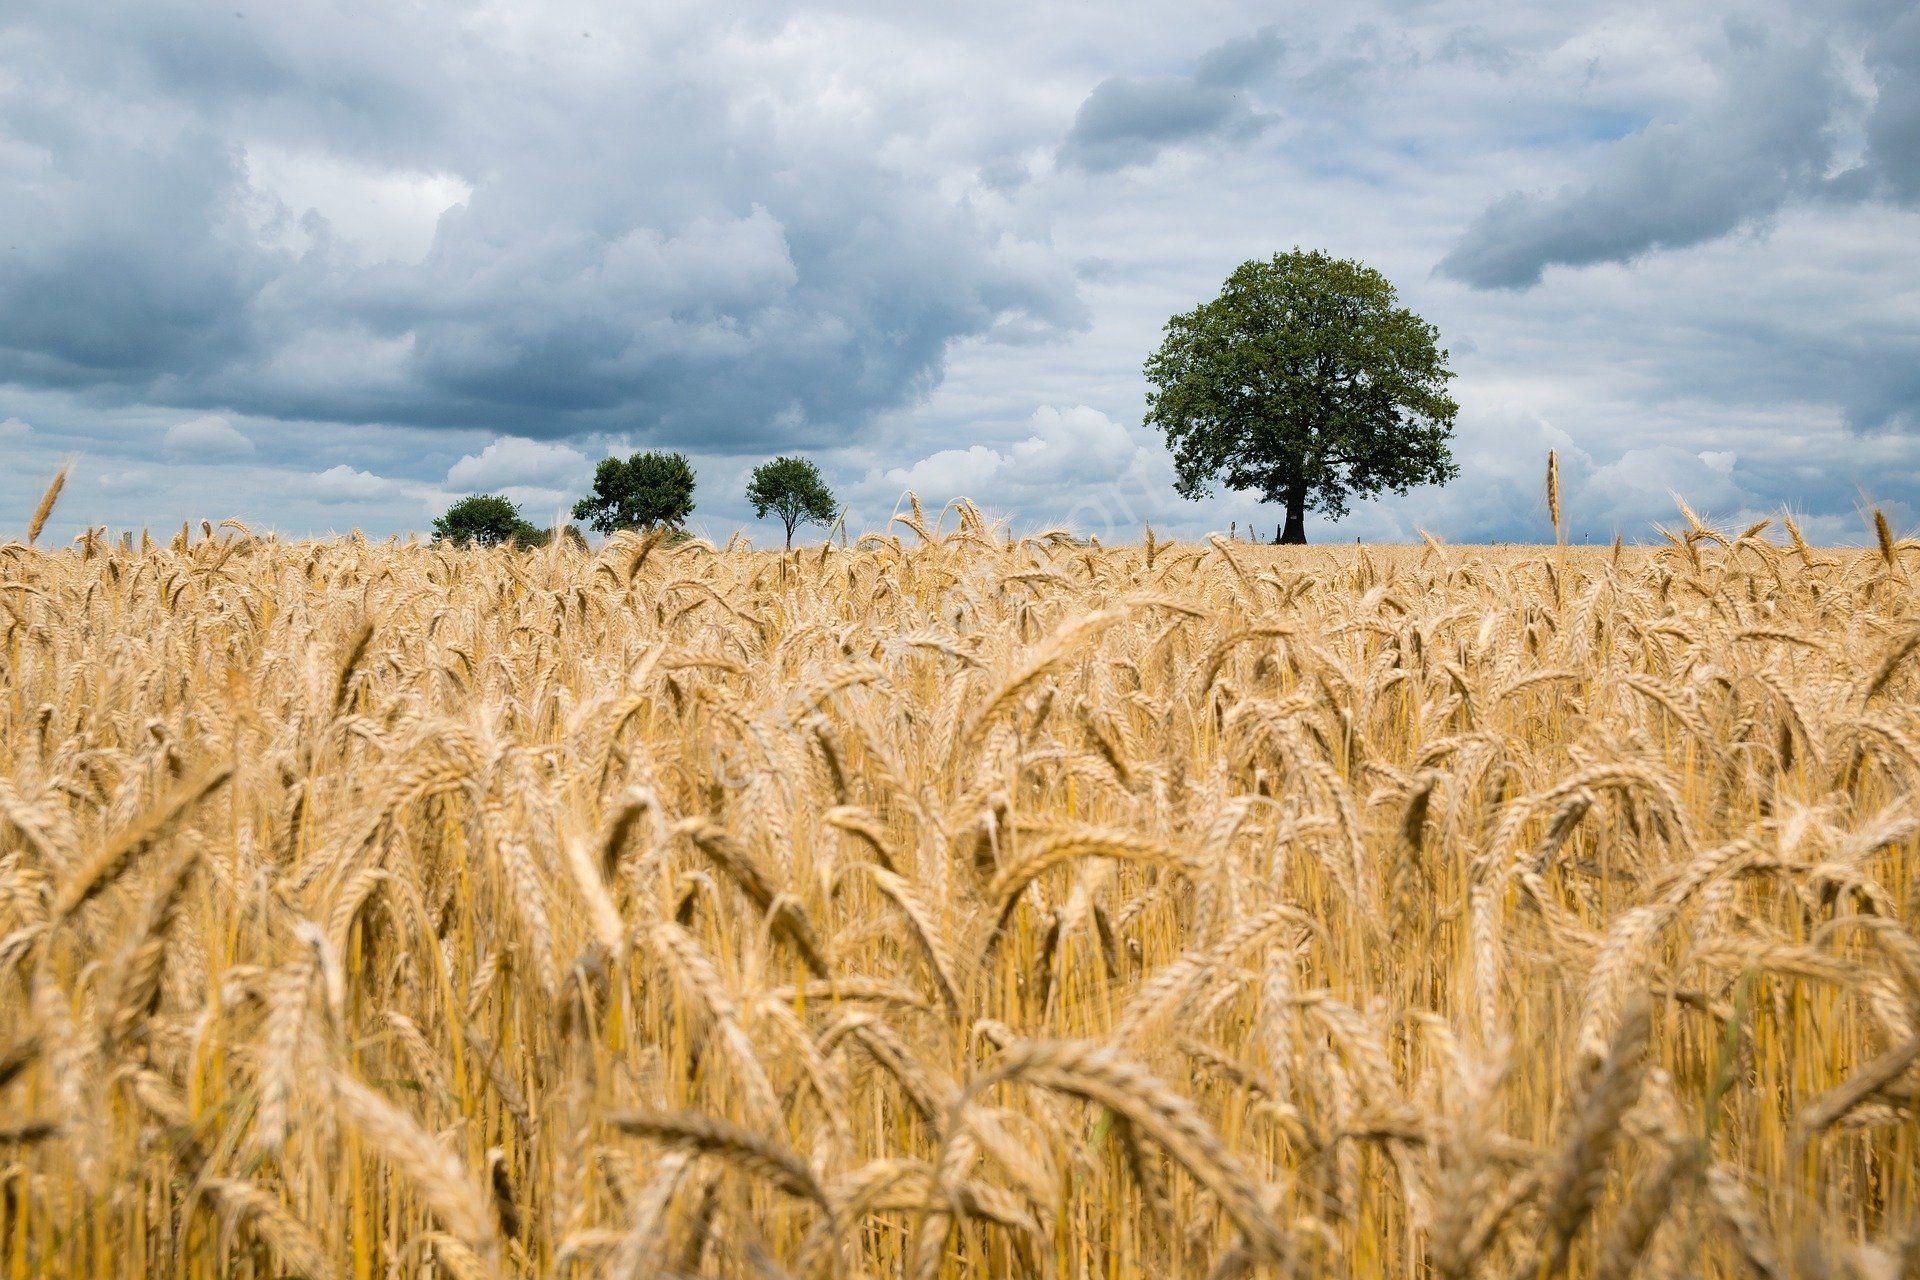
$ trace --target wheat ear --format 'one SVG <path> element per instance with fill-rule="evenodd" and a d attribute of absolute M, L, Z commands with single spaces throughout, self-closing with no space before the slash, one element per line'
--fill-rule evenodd
<path fill-rule="evenodd" d="M 66 885 L 53 908 L 54 919 L 66 919 L 117 880 L 141 855 L 166 838 L 195 807 L 204 801 L 232 777 L 231 766 L 220 766 L 201 773 L 174 790 L 170 795 L 99 850 Z"/>
<path fill-rule="evenodd" d="M 66 483 L 70 468 L 64 464 L 57 472 L 43 494 L 30 519 L 26 536 L 27 545 L 34 545 L 44 528 Z"/>
<path fill-rule="evenodd" d="M 809 1200 L 830 1212 L 832 1202 L 814 1174 L 800 1158 L 771 1140 L 722 1118 L 696 1113 L 626 1112 L 610 1116 L 609 1123 L 621 1132 L 646 1137 L 717 1157 L 798 1198 Z"/>

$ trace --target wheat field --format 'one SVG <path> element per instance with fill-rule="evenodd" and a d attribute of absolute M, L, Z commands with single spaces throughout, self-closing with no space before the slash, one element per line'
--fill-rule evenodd
<path fill-rule="evenodd" d="M 0 1278 L 106 1276 L 1354 1277 L 1905 1276 L 1920 1274 L 1919 622 L 1912 543 L 1830 552 L 1760 527 L 1735 538 L 1691 522 L 1653 549 L 1264 547 L 1221 541 L 1105 548 L 1060 534 L 1015 538 L 964 503 L 937 518 L 915 507 L 886 534 L 785 555 L 621 535 L 593 553 L 560 539 L 538 551 L 256 537 L 238 525 L 184 529 L 170 544 L 90 533 L 68 549 L 0 545 Z"/>

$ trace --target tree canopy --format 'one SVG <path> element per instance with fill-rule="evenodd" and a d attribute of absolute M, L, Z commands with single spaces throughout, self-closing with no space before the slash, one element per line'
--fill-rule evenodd
<path fill-rule="evenodd" d="M 1358 262 L 1297 250 L 1241 265 L 1228 278 L 1218 298 L 1168 320 L 1163 343 L 1145 364 L 1149 390 L 1146 421 L 1164 432 L 1176 463 L 1176 490 L 1189 500 L 1206 497 L 1216 482 L 1285 505 L 1284 543 L 1305 543 L 1304 516 L 1309 508 L 1338 519 L 1350 500 L 1447 480 L 1458 474 L 1449 446 L 1457 405 L 1445 392 L 1452 374 L 1434 326 L 1399 305 L 1395 288 L 1382 274 Z"/>
<path fill-rule="evenodd" d="M 610 457 L 601 461 L 595 471 L 592 494 L 575 504 L 574 518 L 588 522 L 598 532 L 682 525 L 694 509 L 695 472 L 684 455 L 677 452 L 641 452 L 624 459 Z"/>
<path fill-rule="evenodd" d="M 798 456 L 783 456 L 765 462 L 754 470 L 745 494 L 754 507 L 756 518 L 764 519 L 770 511 L 785 524 L 786 548 L 791 549 L 794 529 L 801 523 L 831 524 L 838 514 L 838 503 L 813 461 Z"/>
<path fill-rule="evenodd" d="M 477 494 L 458 500 L 433 522 L 435 537 L 463 545 L 494 546 L 512 540 L 523 546 L 538 545 L 546 540 L 545 534 L 523 518 L 516 504 L 504 496 L 493 494 Z"/>

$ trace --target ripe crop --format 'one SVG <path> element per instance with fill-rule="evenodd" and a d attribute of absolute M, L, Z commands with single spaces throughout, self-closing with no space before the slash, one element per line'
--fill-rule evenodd
<path fill-rule="evenodd" d="M 1260 548 L 1227 541 L 1106 548 L 1058 534 L 1014 539 L 961 503 L 938 529 L 916 509 L 891 534 L 787 555 L 621 534 L 593 553 L 560 538 L 539 551 L 260 538 L 235 525 L 138 545 L 91 533 L 71 549 L 0 548 L 0 1276 L 1437 1276 L 1892 1276 L 1920 1271 L 1919 618 L 1909 542 L 1844 553 L 1690 526 L 1653 550 Z"/>

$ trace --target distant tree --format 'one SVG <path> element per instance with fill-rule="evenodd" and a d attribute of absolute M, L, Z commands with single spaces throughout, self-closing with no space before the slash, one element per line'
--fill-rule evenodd
<path fill-rule="evenodd" d="M 603 533 L 660 526 L 680 527 L 694 509 L 695 473 L 685 456 L 677 452 L 637 452 L 625 460 L 610 457 L 601 461 L 595 471 L 592 494 L 575 505 L 574 516 Z"/>
<path fill-rule="evenodd" d="M 467 497 L 452 504 L 444 514 L 433 522 L 435 537 L 463 545 L 472 544 L 489 547 L 513 540 L 524 546 L 545 541 L 545 535 L 522 517 L 516 504 L 502 495 L 480 494 Z"/>
<path fill-rule="evenodd" d="M 1348 500 L 1450 480 L 1458 473 L 1448 446 L 1458 406 L 1445 392 L 1452 375 L 1435 327 L 1398 305 L 1396 291 L 1382 274 L 1357 262 L 1297 250 L 1244 264 L 1227 279 L 1219 298 L 1168 320 L 1164 342 L 1145 364 L 1149 390 L 1146 420 L 1164 432 L 1176 461 L 1177 492 L 1191 500 L 1208 496 L 1215 481 L 1286 506 L 1281 543 L 1305 543 L 1304 513 L 1311 508 L 1336 519 L 1346 513 Z"/>
<path fill-rule="evenodd" d="M 840 508 L 814 462 L 795 456 L 782 456 L 761 464 L 753 473 L 746 491 L 747 498 L 753 505 L 756 517 L 763 519 L 771 512 L 785 524 L 786 548 L 791 549 L 794 528 L 801 523 L 832 524 Z"/>
<path fill-rule="evenodd" d="M 583 550 L 587 549 L 587 541 L 576 526 L 568 524 L 542 529 L 532 529 L 527 537 L 515 539 L 519 545 L 530 548 L 540 548 L 550 545 L 557 531 L 576 547 Z"/>

